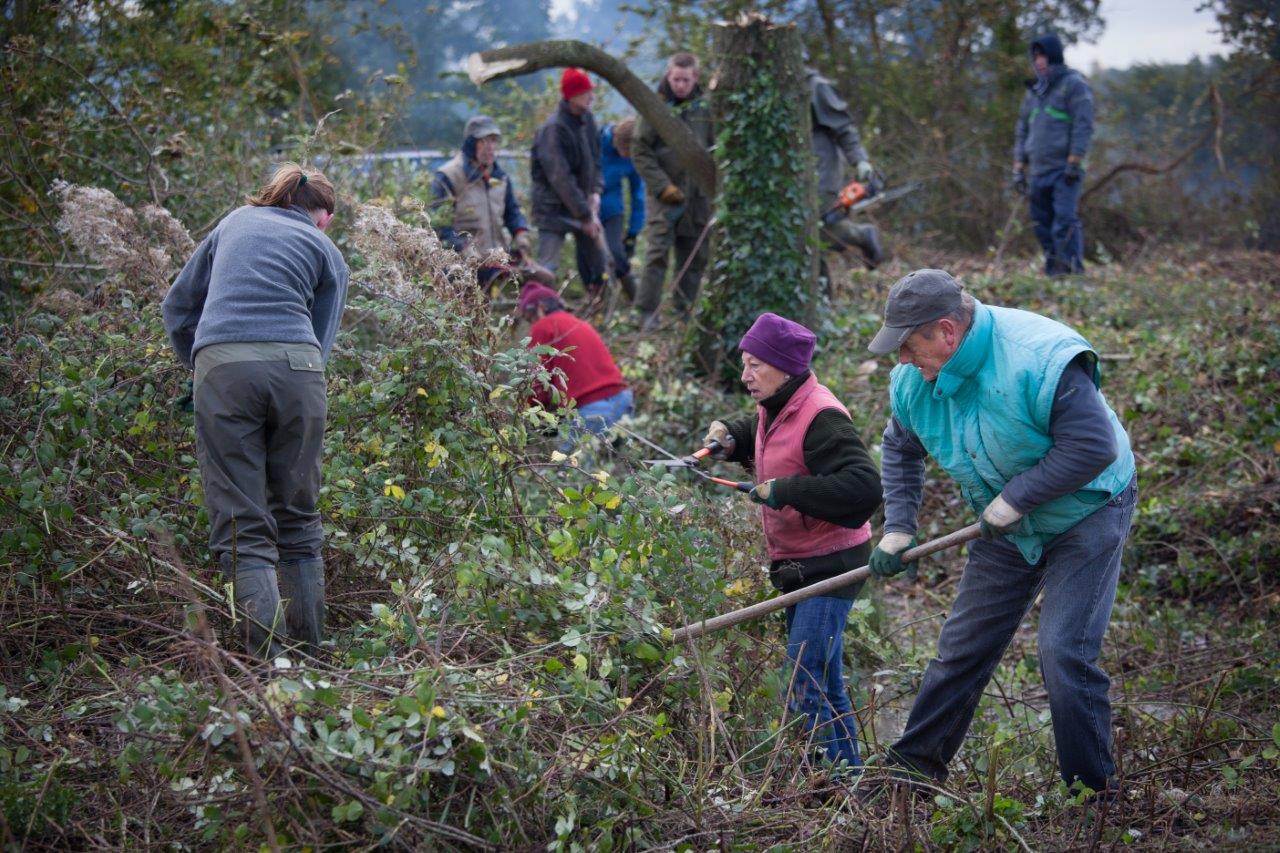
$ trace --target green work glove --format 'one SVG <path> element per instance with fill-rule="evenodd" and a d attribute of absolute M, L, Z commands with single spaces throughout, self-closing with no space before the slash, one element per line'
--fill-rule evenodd
<path fill-rule="evenodd" d="M 903 532 L 891 532 L 883 535 L 870 557 L 869 566 L 872 574 L 881 578 L 893 577 L 914 565 L 915 560 L 903 564 L 902 553 L 916 544 L 916 537 Z"/>
<path fill-rule="evenodd" d="M 1024 514 L 1016 509 L 1004 499 L 1002 494 L 997 496 L 985 509 L 981 515 L 980 522 L 981 535 L 983 539 L 988 540 L 1015 532 L 1019 526 Z"/>
<path fill-rule="evenodd" d="M 775 488 L 776 479 L 770 479 L 755 486 L 749 493 L 749 497 L 755 502 L 776 510 L 781 509 L 783 505 L 778 499 L 777 492 Z"/>
<path fill-rule="evenodd" d="M 874 169 L 871 163 L 867 160 L 861 160 L 856 165 L 856 175 L 859 181 L 865 183 L 869 182 L 872 178 L 874 174 Z"/>
<path fill-rule="evenodd" d="M 175 400 L 174 406 L 177 411 L 184 413 L 190 413 L 194 411 L 194 402 L 193 379 L 188 378 L 183 387 L 184 394 Z"/>

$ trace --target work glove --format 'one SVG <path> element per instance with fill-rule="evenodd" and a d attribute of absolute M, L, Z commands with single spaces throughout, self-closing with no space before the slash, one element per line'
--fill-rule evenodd
<path fill-rule="evenodd" d="M 776 479 L 770 479 L 762 483 L 756 485 L 748 494 L 752 501 L 776 510 L 780 509 L 784 506 L 778 499 L 775 485 Z"/>
<path fill-rule="evenodd" d="M 658 193 L 658 200 L 665 204 L 672 205 L 680 204 L 684 202 L 685 196 L 682 190 L 677 186 L 673 184 L 669 184 Z"/>
<path fill-rule="evenodd" d="M 915 560 L 904 564 L 902 560 L 902 553 L 916 544 L 916 537 L 904 532 L 891 532 L 884 534 L 872 553 L 869 562 L 871 573 L 877 577 L 886 578 L 893 577 L 914 565 Z"/>
<path fill-rule="evenodd" d="M 1084 172 L 1079 162 L 1069 160 L 1063 175 L 1064 181 L 1068 184 L 1074 185 L 1082 179 Z"/>
<path fill-rule="evenodd" d="M 859 161 L 855 167 L 856 175 L 859 181 L 865 183 L 870 182 L 874 175 L 874 169 L 872 165 L 869 161 L 864 159 Z"/>
<path fill-rule="evenodd" d="M 513 251 L 528 256 L 532 256 L 532 241 L 528 231 L 525 229 L 519 229 L 514 236 L 511 244 Z"/>
<path fill-rule="evenodd" d="M 637 234 L 633 233 L 628 233 L 623 240 L 624 253 L 629 262 L 632 258 L 635 251 L 637 239 Z"/>
<path fill-rule="evenodd" d="M 992 540 L 999 536 L 1006 535 L 1015 531 L 1018 527 L 1023 517 L 1023 513 L 1019 512 L 1000 495 L 997 495 L 993 501 L 985 508 L 980 519 L 981 537 L 986 540 Z"/>
<path fill-rule="evenodd" d="M 174 406 L 177 411 L 184 413 L 190 413 L 194 411 L 194 400 L 193 379 L 188 378 L 183 386 L 183 395 L 175 400 Z"/>
<path fill-rule="evenodd" d="M 1027 196 L 1029 188 L 1025 169 L 1019 168 L 1014 168 L 1011 179 L 1011 187 L 1015 193 L 1022 196 Z"/>
<path fill-rule="evenodd" d="M 703 439 L 703 447 L 709 446 L 714 442 L 720 443 L 720 449 L 709 455 L 714 458 L 723 460 L 727 458 L 735 447 L 736 443 L 727 426 L 722 421 L 716 420 L 710 424 Z"/>

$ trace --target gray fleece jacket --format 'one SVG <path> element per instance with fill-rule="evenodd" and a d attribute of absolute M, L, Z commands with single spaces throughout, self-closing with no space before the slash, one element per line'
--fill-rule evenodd
<path fill-rule="evenodd" d="M 244 206 L 227 215 L 198 247 L 174 281 L 162 305 L 165 329 L 182 364 L 192 368 L 196 351 L 211 344 L 237 342 L 301 343 L 315 345 L 327 361 L 345 308 L 349 273 L 340 251 L 301 208 L 289 208 Z"/>

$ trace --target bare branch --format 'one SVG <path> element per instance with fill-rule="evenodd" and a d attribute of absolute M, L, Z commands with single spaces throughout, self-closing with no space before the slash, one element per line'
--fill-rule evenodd
<path fill-rule="evenodd" d="M 514 45 L 473 54 L 468 58 L 468 74 L 476 85 L 503 78 L 524 75 L 548 68 L 574 66 L 592 71 L 609 82 L 654 128 L 664 141 L 674 149 L 701 190 L 712 197 L 716 189 L 716 166 L 710 153 L 704 149 L 690 130 L 666 105 L 660 96 L 628 69 L 626 65 L 598 48 L 576 40 L 549 40 Z"/>

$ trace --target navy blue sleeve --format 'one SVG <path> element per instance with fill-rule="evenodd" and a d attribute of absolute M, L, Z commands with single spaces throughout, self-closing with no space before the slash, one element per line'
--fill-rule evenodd
<path fill-rule="evenodd" d="M 1076 77 L 1073 81 L 1072 89 L 1068 96 L 1068 113 L 1071 117 L 1069 154 L 1083 159 L 1087 155 L 1094 131 L 1094 121 L 1095 113 L 1094 100 L 1089 86 L 1083 79 Z"/>
<path fill-rule="evenodd" d="M 1004 498 L 1018 511 L 1026 513 L 1052 500 L 1080 489 L 1095 478 L 1117 458 L 1119 450 L 1105 401 L 1092 380 L 1092 353 L 1082 353 L 1064 371 L 1058 382 L 1050 417 L 1050 431 L 1054 444 L 1039 463 L 1009 480 L 1002 491 Z"/>
<path fill-rule="evenodd" d="M 882 448 L 881 482 L 883 488 L 885 521 L 884 532 L 900 532 L 914 534 L 918 526 L 917 518 L 923 495 L 927 452 L 917 436 L 907 430 L 896 417 L 891 416 L 883 435 Z"/>
<path fill-rule="evenodd" d="M 513 183 L 508 176 L 504 205 L 504 224 L 509 232 L 514 237 L 519 230 L 529 230 L 529 225 L 527 219 L 521 210 L 515 194 Z"/>

